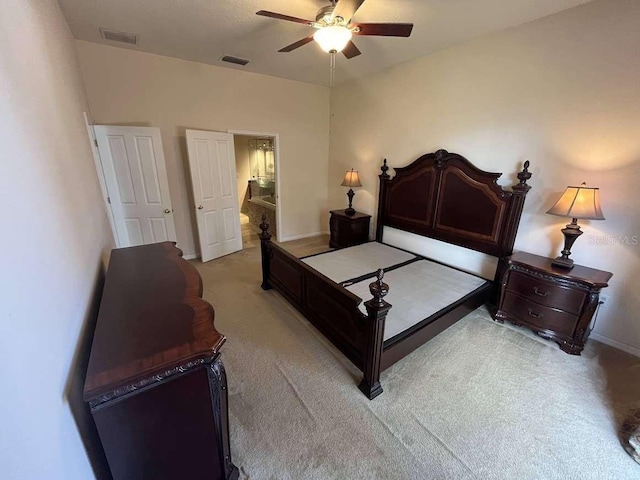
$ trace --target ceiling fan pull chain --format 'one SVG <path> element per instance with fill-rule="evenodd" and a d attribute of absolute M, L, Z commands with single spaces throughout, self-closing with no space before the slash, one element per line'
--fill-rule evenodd
<path fill-rule="evenodd" d="M 336 53 L 334 53 L 336 52 L 330 53 L 330 87 L 334 86 L 335 79 L 335 75 L 336 59 L 335 61 Z"/>

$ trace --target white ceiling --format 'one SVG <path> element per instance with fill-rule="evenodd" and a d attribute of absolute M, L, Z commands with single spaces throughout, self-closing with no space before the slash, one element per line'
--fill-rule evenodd
<path fill-rule="evenodd" d="M 304 25 L 254 15 L 259 10 L 267 10 L 312 20 L 319 8 L 331 4 L 327 0 L 58 0 L 75 37 L 79 39 L 190 60 L 230 68 L 328 86 L 330 55 L 324 52 L 313 42 L 290 53 L 277 53 L 279 49 L 313 33 L 313 28 Z M 350 60 L 338 54 L 335 79 L 336 84 L 382 70 L 488 33 L 514 26 L 585 3 L 592 0 L 366 0 L 352 20 L 356 22 L 400 22 L 415 23 L 411 38 L 372 37 L 354 36 L 354 41 L 363 54 Z M 140 35 L 140 44 L 136 46 L 102 40 L 99 27 Z M 220 60 L 224 54 L 250 59 L 250 63 L 244 67 L 230 65 Z"/>

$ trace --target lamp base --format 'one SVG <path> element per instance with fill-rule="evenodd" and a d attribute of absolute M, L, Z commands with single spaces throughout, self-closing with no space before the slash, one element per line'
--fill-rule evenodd
<path fill-rule="evenodd" d="M 574 261 L 572 259 L 568 258 L 564 258 L 563 256 L 558 256 L 560 257 L 556 257 L 552 262 L 551 265 L 556 267 L 568 270 L 572 269 L 574 265 Z"/>
<path fill-rule="evenodd" d="M 349 201 L 348 207 L 349 208 L 345 209 L 345 214 L 349 216 L 353 216 L 356 212 L 355 213 L 355 209 L 352 208 L 352 201 L 355 194 L 352 188 L 351 190 L 351 187 L 347 193 L 347 194 Z"/>
<path fill-rule="evenodd" d="M 561 230 L 564 236 L 565 241 L 563 250 L 561 251 L 561 255 L 553 260 L 552 265 L 553 266 L 568 270 L 572 269 L 574 265 L 574 261 L 568 257 L 571 253 L 571 248 L 578 237 L 584 233 L 580 229 L 580 227 L 577 223 L 577 219 L 573 218 L 571 223 L 566 225 L 564 229 Z"/>

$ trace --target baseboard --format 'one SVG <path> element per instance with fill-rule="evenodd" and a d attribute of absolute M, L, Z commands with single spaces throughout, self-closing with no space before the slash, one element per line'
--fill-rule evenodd
<path fill-rule="evenodd" d="M 640 357 L 640 349 L 611 339 L 596 333 L 591 333 L 590 338 L 623 351 L 630 354 L 635 356 Z"/>
<path fill-rule="evenodd" d="M 285 242 L 302 239 L 315 236 L 323 235 L 327 235 L 330 233 L 327 231 L 322 231 L 320 232 L 315 232 L 307 234 L 298 235 L 290 236 L 285 236 L 278 240 L 280 243 Z"/>
<path fill-rule="evenodd" d="M 182 256 L 186 260 L 191 260 L 199 258 L 199 255 L 195 254 L 190 254 L 186 255 L 186 254 Z"/>

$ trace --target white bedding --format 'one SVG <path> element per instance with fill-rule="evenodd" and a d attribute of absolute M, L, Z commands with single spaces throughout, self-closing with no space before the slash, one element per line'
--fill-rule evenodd
<path fill-rule="evenodd" d="M 375 241 L 355 246 L 305 258 L 302 261 L 337 283 L 341 283 L 376 271 L 380 268 L 384 269 L 416 258 L 415 255 Z"/>
<path fill-rule="evenodd" d="M 433 314 L 462 298 L 486 282 L 486 280 L 464 272 L 427 260 L 421 260 L 385 273 L 383 281 L 389 285 L 389 294 L 383 299 L 392 305 L 385 323 L 384 341 L 391 338 Z M 368 286 L 374 279 L 368 279 L 345 287 L 365 301 L 372 298 Z M 359 306 L 366 315 L 364 302 Z"/>

